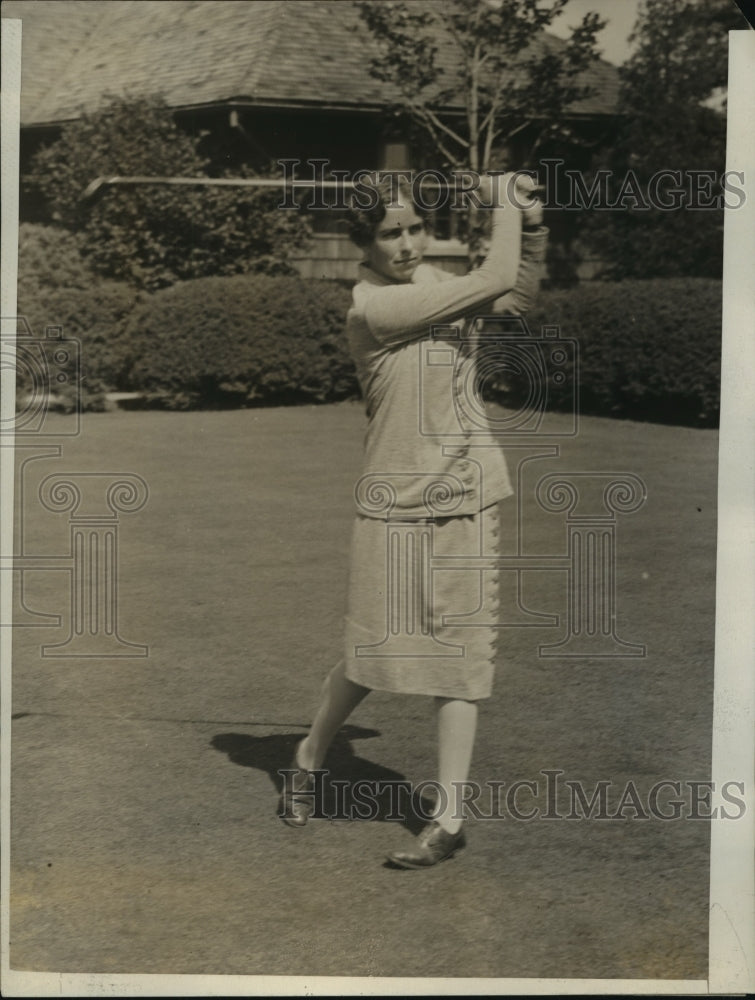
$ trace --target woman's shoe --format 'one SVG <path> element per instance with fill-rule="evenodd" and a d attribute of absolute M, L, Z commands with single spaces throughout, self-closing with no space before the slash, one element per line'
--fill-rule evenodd
<path fill-rule="evenodd" d="M 283 790 L 280 798 L 278 815 L 287 825 L 301 827 L 306 824 L 315 807 L 316 783 L 316 773 L 300 767 L 295 753 L 291 766 L 283 775 Z"/>
<path fill-rule="evenodd" d="M 388 855 L 388 860 L 393 864 L 400 867 L 410 869 L 418 869 L 432 866 L 451 857 L 467 843 L 462 829 L 456 833 L 452 834 L 444 830 L 436 821 L 432 821 L 429 825 L 424 828 L 417 838 L 414 849 L 407 851 L 397 851 Z"/>

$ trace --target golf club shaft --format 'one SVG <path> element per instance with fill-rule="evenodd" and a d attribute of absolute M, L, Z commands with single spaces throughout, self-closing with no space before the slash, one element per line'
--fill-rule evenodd
<path fill-rule="evenodd" d="M 87 201 L 103 188 L 111 186 L 130 186 L 153 185 L 181 186 L 237 187 L 257 189 L 274 189 L 283 190 L 289 187 L 319 188 L 325 190 L 349 190 L 354 188 L 354 182 L 343 180 L 302 180 L 283 178 L 221 178 L 199 177 L 151 176 L 133 175 L 129 176 L 98 176 L 86 187 L 81 196 L 81 201 Z M 432 187 L 442 187 L 441 182 L 435 177 L 422 179 L 422 183 Z M 517 183 L 517 187 L 524 193 L 530 194 L 543 189 L 542 186 L 525 187 Z"/>

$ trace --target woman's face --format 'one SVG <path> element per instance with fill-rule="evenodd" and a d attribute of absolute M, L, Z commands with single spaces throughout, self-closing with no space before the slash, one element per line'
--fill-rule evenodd
<path fill-rule="evenodd" d="M 423 220 L 417 215 L 412 205 L 396 205 L 387 206 L 385 217 L 379 225 L 372 242 L 366 250 L 366 261 L 373 270 L 392 281 L 405 283 L 411 281 L 414 272 L 421 261 L 427 245 L 427 236 Z"/>

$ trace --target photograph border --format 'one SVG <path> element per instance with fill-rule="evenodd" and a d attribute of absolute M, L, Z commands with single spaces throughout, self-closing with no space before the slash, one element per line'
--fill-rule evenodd
<path fill-rule="evenodd" d="M 752 669 L 752 651 L 755 647 L 755 591 L 753 585 L 755 538 L 753 450 L 755 438 L 752 374 L 755 369 L 755 273 L 755 112 L 750 99 L 755 90 L 755 32 L 730 32 L 730 49 L 727 169 L 744 172 L 747 198 L 740 210 L 725 212 L 721 418 L 720 435 L 713 760 L 712 779 L 717 789 L 732 778 L 745 783 L 746 813 L 739 822 L 711 819 L 711 871 L 708 980 L 426 979 L 240 976 L 70 974 L 27 972 L 9 969 L 11 667 L 12 628 L 0 628 L 1 766 L 2 797 L 1 824 L 2 935 L 0 972 L 3 996 L 259 995 L 518 994 L 740 994 L 755 989 L 755 895 L 753 763 L 755 752 L 755 673 Z M 4 18 L 2 28 L 2 296 L 3 336 L 12 336 L 15 329 L 18 213 L 18 141 L 20 118 L 20 67 L 21 21 Z M 13 552 L 13 446 L 0 448 L 0 555 Z M 9 421 L 15 411 L 14 371 L 3 368 L 1 418 Z M 0 574 L 1 623 L 11 621 L 11 573 Z"/>

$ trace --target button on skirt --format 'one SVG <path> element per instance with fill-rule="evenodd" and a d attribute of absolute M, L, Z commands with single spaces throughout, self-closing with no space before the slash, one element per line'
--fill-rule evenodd
<path fill-rule="evenodd" d="M 345 675 L 356 683 L 372 689 L 473 700 L 489 697 L 492 689 L 498 606 L 498 571 L 483 561 L 498 554 L 498 513 L 496 504 L 475 515 L 419 521 L 386 521 L 358 516 L 353 528 L 345 638 Z"/>

